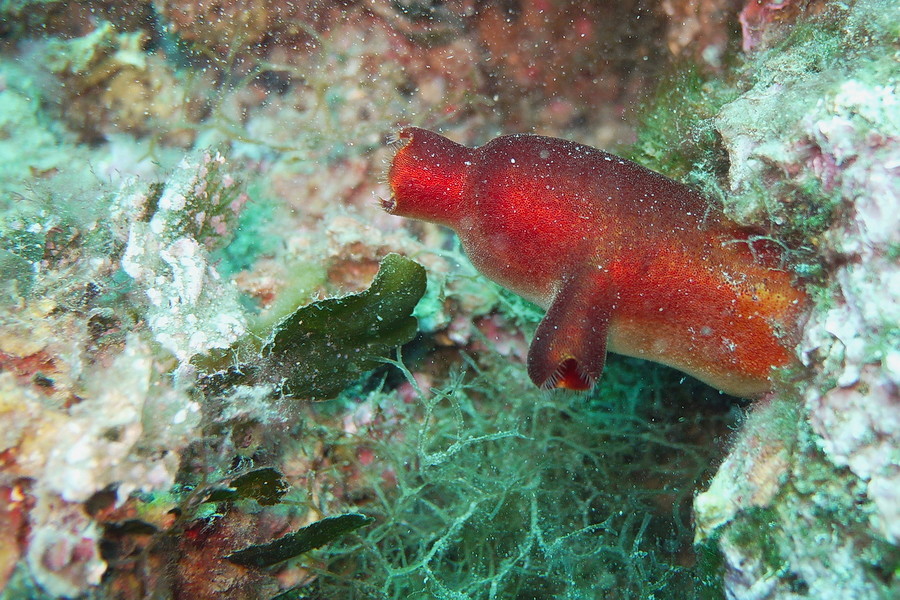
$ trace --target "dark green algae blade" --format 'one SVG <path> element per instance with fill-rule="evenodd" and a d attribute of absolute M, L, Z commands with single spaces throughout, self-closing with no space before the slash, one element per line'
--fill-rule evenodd
<path fill-rule="evenodd" d="M 380 365 L 379 358 L 389 355 L 394 348 L 411 340 L 417 332 L 418 324 L 412 312 L 425 292 L 426 284 L 425 270 L 420 264 L 392 252 L 382 260 L 378 273 L 368 289 L 360 293 L 318 301 L 300 308 L 277 324 L 273 335 L 263 348 L 267 378 L 274 375 L 281 384 L 281 392 L 287 395 L 322 400 L 334 397 L 363 373 Z"/>
<path fill-rule="evenodd" d="M 247 498 L 256 500 L 260 505 L 269 506 L 278 504 L 283 496 L 289 491 L 290 486 L 279 471 L 271 467 L 263 467 L 249 472 L 232 479 L 227 487 L 214 489 L 203 502 L 213 502 L 234 501 Z"/>
<path fill-rule="evenodd" d="M 289 559 L 324 545 L 347 533 L 355 530 L 374 521 L 374 518 L 356 513 L 349 513 L 320 520 L 267 544 L 254 545 L 224 557 L 231 562 L 246 567 L 264 568 Z"/>

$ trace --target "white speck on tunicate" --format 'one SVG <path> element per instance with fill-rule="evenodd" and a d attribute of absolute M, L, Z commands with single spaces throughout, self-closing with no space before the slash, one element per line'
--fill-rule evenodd
<path fill-rule="evenodd" d="M 514 158 L 511 158 L 510 161 L 512 164 L 516 164 L 514 163 L 516 162 Z"/>

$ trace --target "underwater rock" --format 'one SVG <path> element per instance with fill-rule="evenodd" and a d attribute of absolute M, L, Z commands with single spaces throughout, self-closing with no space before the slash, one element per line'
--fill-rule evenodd
<path fill-rule="evenodd" d="M 718 67 L 727 45 L 736 5 L 735 0 L 662 0 L 656 8 L 667 16 L 666 41 L 669 52 L 676 56 L 687 55 L 714 67 Z"/>
<path fill-rule="evenodd" d="M 220 50 L 227 52 L 229 47 L 252 47 L 260 43 L 268 31 L 271 20 L 269 13 L 271 0 L 251 0 L 247 2 L 224 1 L 204 2 L 177 0 L 162 0 L 154 3 L 157 11 L 166 21 L 168 27 L 186 41 L 196 43 L 209 52 Z"/>
<path fill-rule="evenodd" d="M 265 522 L 260 524 L 260 516 L 230 510 L 226 518 L 202 519 L 190 524 L 184 535 L 178 537 L 178 548 L 174 549 L 177 563 L 172 566 L 176 598 L 198 598 L 248 600 L 274 597 L 278 591 L 277 580 L 270 574 L 241 567 L 224 558 L 239 549 L 246 540 L 255 540 L 263 535 L 272 534 Z"/>
<path fill-rule="evenodd" d="M 82 37 L 66 40 L 52 39 L 42 48 L 47 66 L 60 80 L 56 101 L 58 113 L 85 141 L 96 142 L 116 133 L 127 132 L 136 135 L 153 135 L 171 144 L 189 146 L 195 137 L 195 129 L 189 125 L 201 119 L 203 103 L 190 95 L 189 89 L 177 80 L 169 64 L 160 55 L 144 52 L 149 35 L 142 31 L 118 33 L 111 23 L 103 21 L 91 32 Z"/>
<path fill-rule="evenodd" d="M 196 354 L 214 348 L 227 348 L 246 331 L 245 317 L 234 288 L 224 281 L 210 262 L 209 251 L 226 243 L 230 229 L 246 199 L 235 180 L 223 170 L 225 158 L 218 154 L 203 152 L 185 159 L 164 187 L 123 195 L 117 210 L 131 216 L 121 267 L 142 290 L 148 302 L 147 321 L 158 342 L 175 356 L 185 368 L 189 359 Z"/>
<path fill-rule="evenodd" d="M 0 486 L 0 592 L 4 589 L 21 555 L 20 540 L 24 539 L 25 515 L 25 497 L 22 485 L 17 484 L 8 486 L 4 485 Z"/>
<path fill-rule="evenodd" d="M 111 504 L 124 505 L 140 494 L 163 494 L 173 487 L 185 448 L 199 437 L 200 407 L 188 389 L 193 380 L 174 382 L 171 374 L 194 353 L 231 342 L 243 332 L 235 290 L 216 277 L 207 257 L 227 243 L 245 198 L 236 180 L 224 172 L 222 156 L 202 152 L 191 161 L 187 159 L 167 184 L 141 185 L 130 181 L 115 193 L 95 181 L 93 188 L 81 189 L 82 179 L 64 171 L 50 180 L 52 193 L 37 185 L 1 215 L 5 227 L 0 238 L 4 250 L 24 263 L 4 284 L 0 316 L 0 412 L 5 424 L 0 430 L 0 488 L 5 492 L 2 520 L 13 528 L 18 518 L 27 523 L 21 563 L 13 579 L 35 582 L 51 596 L 75 597 L 98 585 L 107 565 L 99 550 L 105 529 L 87 508 L 99 493 L 109 495 Z M 0 557 L 0 573 L 5 581 L 16 547 Z M 217 291 L 213 299 L 203 300 L 211 288 Z"/>
<path fill-rule="evenodd" d="M 293 51 L 315 43 L 316 31 L 325 29 L 344 18 L 349 2 L 332 2 L 320 0 L 218 0 L 208 1 L 186 0 L 153 0 L 153 4 L 169 30 L 207 55 L 249 52 L 263 55 L 274 45 L 293 47 Z"/>
<path fill-rule="evenodd" d="M 900 245 L 900 108 L 894 91 L 877 81 L 849 79 L 808 118 L 807 125 L 820 153 L 811 166 L 842 198 L 835 222 L 822 238 L 826 261 L 833 266 L 828 291 L 830 302 L 816 311 L 808 324 L 802 348 L 807 362 L 817 370 L 814 384 L 806 391 L 805 400 L 813 429 L 822 437 L 821 446 L 834 464 L 848 467 L 863 481 L 868 481 L 868 496 L 875 506 L 870 520 L 875 531 L 892 544 L 900 545 L 900 463 L 895 451 L 900 445 L 900 269 L 895 252 Z"/>
<path fill-rule="evenodd" d="M 582 120 L 592 122 L 597 114 L 618 102 L 628 89 L 647 74 L 644 65 L 653 63 L 663 49 L 650 32 L 659 26 L 658 17 L 641 2 L 583 2 L 567 0 L 550 4 L 541 2 L 483 3 L 473 20 L 479 40 L 487 56 L 482 61 L 483 69 L 489 76 L 488 88 L 496 97 L 499 107 L 509 118 L 508 128 L 527 130 L 535 125 L 556 130 Z"/>
<path fill-rule="evenodd" d="M 114 0 L 99 0 L 88 2 L 70 2 L 63 0 L 3 0 L 0 4 L 0 33 L 4 38 L 15 39 L 53 35 L 69 38 L 84 36 L 95 29 L 98 19 L 112 22 L 121 30 L 131 31 L 145 27 L 152 18 L 152 6 L 150 0 L 136 0 L 125 3 Z"/>
<path fill-rule="evenodd" d="M 40 496 L 30 515 L 30 528 L 26 557 L 31 573 L 39 585 L 50 594 L 57 597 L 76 597 L 92 586 L 99 584 L 107 564 L 101 559 L 98 546 L 101 530 L 84 512 L 81 505 L 65 502 L 51 496 Z"/>
<path fill-rule="evenodd" d="M 44 426 L 40 432 L 42 437 L 23 441 L 21 452 L 25 456 L 43 456 L 46 460 L 41 484 L 36 489 L 53 491 L 69 502 L 85 502 L 97 491 L 115 486 L 122 500 L 135 490 L 166 489 L 172 485 L 178 466 L 177 454 L 170 452 L 157 454 L 155 448 L 169 448 L 176 450 L 184 446 L 199 423 L 199 405 L 189 400 L 185 394 L 155 382 L 153 357 L 145 342 L 131 337 L 109 368 L 97 372 L 85 382 L 84 399 L 70 410 L 66 418 L 59 417 L 51 426 Z M 60 438 L 68 441 L 63 447 L 57 443 Z M 112 377 L 117 381 L 116 387 L 108 384 Z"/>
<path fill-rule="evenodd" d="M 88 171 L 86 157 L 75 148 L 76 136 L 46 119 L 42 106 L 44 99 L 36 74 L 11 61 L 1 61 L 0 66 L 0 103 L 4 107 L 0 114 L 0 193 L 12 195 L 26 192 L 33 179 L 52 175 L 65 166 L 80 166 Z"/>
<path fill-rule="evenodd" d="M 822 12 L 828 4 L 828 0 L 747 0 L 739 16 L 742 33 L 742 47 L 745 52 L 773 46 L 784 39 L 801 16 L 805 18 Z"/>
<path fill-rule="evenodd" d="M 784 49 L 760 54 L 756 85 L 721 111 L 716 123 L 731 157 L 730 181 L 733 194 L 725 208 L 751 221 L 767 213 L 775 222 L 804 231 L 822 263 L 812 292 L 816 301 L 798 349 L 808 372 L 785 386 L 771 406 L 757 406 L 731 452 L 708 489 L 695 500 L 698 540 L 717 539 L 726 561 L 726 589 L 734 598 L 884 598 L 897 594 L 895 561 L 900 543 L 900 462 L 896 450 L 900 445 L 900 325 L 900 268 L 895 257 L 900 240 L 900 129 L 894 60 L 879 48 L 892 47 L 899 33 L 896 21 L 886 16 L 888 3 L 870 0 L 847 7 L 832 6 L 825 20 L 798 26 Z M 804 217 L 804 206 L 816 205 L 830 220 Z M 780 197 L 780 202 L 752 192 L 761 182 Z"/>
<path fill-rule="evenodd" d="M 16 492 L 18 509 L 26 515 L 30 533 L 25 551 L 32 576 L 50 593 L 60 596 L 75 596 L 98 583 L 105 566 L 97 548 L 102 531 L 85 512 L 84 503 L 100 490 L 114 490 L 122 502 L 134 491 L 147 492 L 170 489 L 179 466 L 180 452 L 195 435 L 199 420 L 199 405 L 156 378 L 157 366 L 147 344 L 134 336 L 109 367 L 92 369 L 80 375 L 80 400 L 72 407 L 55 406 L 39 395 L 15 383 L 10 373 L 0 374 L 0 412 L 8 426 L 4 428 L 0 450 L 4 457 L 0 485 L 15 485 L 16 481 L 29 480 L 32 484 Z"/>

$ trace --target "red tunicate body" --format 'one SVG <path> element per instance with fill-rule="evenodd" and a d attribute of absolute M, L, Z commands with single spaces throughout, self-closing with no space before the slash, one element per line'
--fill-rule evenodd
<path fill-rule="evenodd" d="M 529 372 L 537 385 L 588 388 L 601 372 L 606 349 L 671 365 L 729 393 L 741 396 L 757 396 L 770 388 L 771 368 L 790 364 L 797 322 L 805 305 L 805 294 L 795 287 L 783 265 L 780 249 L 751 229 L 738 226 L 693 190 L 632 162 L 575 142 L 533 135 L 506 135 L 472 150 L 426 130 L 407 128 L 399 134 L 403 144 L 395 156 L 388 176 L 393 196 L 384 206 L 394 214 L 440 223 L 455 229 L 474 265 L 489 278 L 548 309 L 529 354 Z"/>

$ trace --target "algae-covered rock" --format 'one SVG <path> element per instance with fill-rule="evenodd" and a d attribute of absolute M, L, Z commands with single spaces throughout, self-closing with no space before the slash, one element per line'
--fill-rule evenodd
<path fill-rule="evenodd" d="M 178 169 L 164 186 L 151 186 L 150 190 L 121 195 L 117 210 L 129 214 L 133 220 L 128 226 L 127 243 L 122 260 L 122 268 L 142 291 L 148 302 L 146 319 L 158 342 L 184 364 L 194 355 L 215 348 L 228 348 L 246 331 L 244 311 L 239 303 L 236 289 L 223 280 L 210 262 L 209 252 L 227 242 L 230 224 L 235 221 L 244 201 L 237 182 L 224 171 L 224 158 L 218 154 L 202 152 L 183 160 Z"/>
<path fill-rule="evenodd" d="M 729 212 L 741 220 L 769 219 L 800 235 L 808 253 L 816 254 L 797 269 L 817 277 L 810 289 L 815 300 L 797 351 L 808 370 L 784 385 L 776 397 L 755 407 L 729 455 L 709 487 L 695 502 L 698 540 L 715 540 L 724 556 L 726 591 L 734 598 L 894 599 L 900 592 L 900 452 L 900 368 L 900 271 L 896 250 L 900 245 L 900 126 L 897 96 L 896 43 L 900 28 L 891 13 L 895 3 L 867 0 L 848 5 L 833 4 L 817 18 L 798 22 L 789 35 L 781 30 L 779 46 L 753 57 L 755 85 L 721 110 L 715 122 L 731 158 Z"/>
<path fill-rule="evenodd" d="M 189 125 L 200 119 L 203 111 L 202 102 L 191 94 L 191 87 L 180 84 L 171 65 L 160 54 L 144 52 L 149 36 L 145 31 L 119 32 L 109 21 L 101 21 L 94 30 L 80 37 L 65 40 L 51 39 L 44 44 L 41 51 L 46 68 L 58 77 L 60 85 L 50 95 L 61 118 L 86 141 L 93 142 L 124 132 L 140 135 L 151 135 L 158 139 L 164 138 L 170 143 L 188 147 L 193 141 L 196 131 Z"/>
<path fill-rule="evenodd" d="M 24 193 L 36 175 L 53 173 L 65 166 L 87 168 L 87 163 L 74 147 L 75 137 L 48 118 L 42 110 L 42 94 L 36 77 L 21 66 L 10 62 L 0 61 L 0 102 L 3 108 L 0 112 L 0 192 L 5 196 Z"/>

